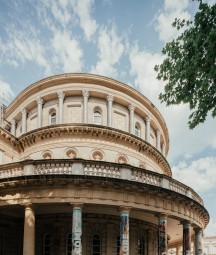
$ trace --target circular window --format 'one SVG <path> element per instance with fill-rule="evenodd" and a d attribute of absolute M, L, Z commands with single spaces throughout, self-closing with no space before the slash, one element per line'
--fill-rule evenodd
<path fill-rule="evenodd" d="M 146 164 L 142 162 L 139 164 L 139 168 L 146 169 Z"/>
<path fill-rule="evenodd" d="M 74 149 L 70 149 L 68 150 L 67 150 L 66 154 L 68 158 L 71 158 L 72 159 L 77 157 L 77 153 Z"/>
<path fill-rule="evenodd" d="M 95 160 L 99 160 L 97 161 L 102 160 L 103 160 L 103 153 L 100 151 L 94 151 L 92 155 L 92 158 Z"/>
<path fill-rule="evenodd" d="M 51 159 L 52 157 L 51 152 L 44 152 L 43 154 L 43 158 L 46 159 Z"/>
<path fill-rule="evenodd" d="M 117 162 L 121 164 L 127 164 L 128 162 L 127 163 L 127 158 L 124 156 L 122 155 L 118 157 Z"/>

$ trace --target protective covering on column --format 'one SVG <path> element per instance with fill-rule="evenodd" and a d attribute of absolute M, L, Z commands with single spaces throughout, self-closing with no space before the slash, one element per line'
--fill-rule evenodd
<path fill-rule="evenodd" d="M 203 253 L 203 232 L 201 228 L 194 228 L 195 234 L 195 245 L 194 243 L 195 249 L 195 255 L 202 255 Z"/>
<path fill-rule="evenodd" d="M 24 229 L 23 248 L 23 255 L 34 255 L 35 253 L 35 216 L 32 204 L 25 204 L 25 212 L 24 225 Z"/>
<path fill-rule="evenodd" d="M 162 214 L 162 215 L 159 216 L 159 220 L 158 233 L 158 255 L 166 255 L 167 253 L 167 216 Z"/>
<path fill-rule="evenodd" d="M 81 255 L 82 253 L 82 205 L 74 205 L 73 208 L 72 215 L 73 213 L 72 231 L 72 255 Z"/>
<path fill-rule="evenodd" d="M 191 255 L 191 226 L 189 222 L 184 222 L 183 225 L 183 255 Z"/>
<path fill-rule="evenodd" d="M 120 255 L 129 255 L 129 209 L 127 208 L 121 208 L 120 213 Z"/>

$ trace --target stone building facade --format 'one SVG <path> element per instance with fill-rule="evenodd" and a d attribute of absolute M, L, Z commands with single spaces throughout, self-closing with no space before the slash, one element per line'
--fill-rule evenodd
<path fill-rule="evenodd" d="M 191 241 L 194 240 L 196 254 L 202 253 L 202 232 L 210 220 L 202 199 L 189 187 L 172 178 L 172 172 L 166 159 L 169 148 L 169 137 L 167 127 L 161 114 L 147 98 L 131 87 L 110 78 L 88 74 L 63 74 L 44 79 L 31 85 L 21 92 L 5 110 L 0 130 L 0 255 L 61 255 L 65 254 L 102 255 L 148 255 L 165 254 L 174 247 L 177 251 L 182 246 L 184 255 L 191 253 Z"/>

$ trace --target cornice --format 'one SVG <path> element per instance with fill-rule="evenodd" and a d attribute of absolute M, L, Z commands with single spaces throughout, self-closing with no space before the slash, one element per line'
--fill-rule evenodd
<path fill-rule="evenodd" d="M 148 196 L 145 203 L 149 206 L 148 202 L 150 198 L 154 197 L 163 201 L 161 206 L 159 202 L 155 207 L 159 213 L 161 211 L 166 211 L 169 217 L 174 218 L 179 221 L 184 220 L 192 220 L 191 216 L 184 214 L 178 213 L 178 209 L 172 209 L 164 208 L 164 204 L 168 202 L 174 201 L 185 208 L 189 208 L 193 207 L 193 210 L 198 214 L 205 228 L 209 221 L 209 215 L 206 209 L 199 203 L 183 195 L 173 191 L 147 184 L 130 181 L 129 180 L 117 179 L 107 177 L 75 175 L 40 175 L 24 176 L 2 179 L 0 183 L 0 195 L 4 195 L 6 191 L 7 195 L 11 190 L 13 193 L 20 192 L 26 194 L 26 191 L 31 187 L 30 191 L 33 199 L 37 193 L 38 194 L 37 190 L 40 189 L 40 190 L 52 188 L 53 191 L 60 188 L 64 188 L 68 189 L 70 187 L 77 190 L 77 201 L 84 199 L 78 195 L 81 193 L 78 190 L 86 189 L 87 186 L 90 193 L 93 194 L 90 190 L 94 189 L 101 190 L 102 201 L 108 199 L 110 202 L 110 198 L 105 198 L 103 195 L 106 190 L 111 190 L 117 195 L 111 198 L 119 202 L 120 201 L 123 203 L 127 202 L 128 207 L 130 202 L 133 204 L 133 208 L 139 208 L 141 202 L 137 202 L 136 198 L 132 201 L 128 201 L 129 196 L 125 195 L 123 199 L 121 195 L 117 198 L 122 192 L 126 193 L 130 190 L 130 194 L 135 193 L 133 194 Z M 53 201 L 53 196 L 49 198 Z M 96 200 L 100 199 L 97 195 Z M 19 197 L 18 204 L 21 201 Z M 196 219 L 193 224 L 195 224 Z M 153 210 L 153 207 L 150 209 Z"/>
<path fill-rule="evenodd" d="M 161 114 L 158 109 L 154 106 L 152 102 L 142 94 L 133 88 L 123 83 L 113 79 L 103 76 L 84 73 L 68 73 L 52 76 L 34 83 L 21 92 L 12 102 L 7 108 L 5 114 L 5 119 L 27 98 L 31 95 L 43 90 L 45 88 L 53 87 L 57 85 L 73 83 L 92 84 L 106 87 L 126 94 L 133 98 L 142 104 L 156 117 L 164 131 L 166 142 L 167 147 L 166 149 L 167 153 L 169 149 L 169 136 L 167 127 L 165 122 Z"/>
<path fill-rule="evenodd" d="M 60 137 L 69 135 L 72 137 L 80 137 L 78 136 L 93 137 L 99 139 L 107 140 L 112 141 L 118 144 L 123 144 L 133 148 L 138 151 L 151 158 L 160 165 L 166 175 L 172 176 L 171 168 L 170 168 L 169 164 L 165 158 L 157 149 L 147 142 L 135 136 L 123 131 L 116 129 L 103 126 L 97 126 L 89 124 L 79 124 L 75 125 L 67 124 L 57 125 L 49 126 L 34 130 L 25 134 L 18 138 L 20 146 L 24 151 L 26 147 L 29 147 L 34 144 L 35 144 L 41 140 L 48 139 L 55 137 Z"/>
<path fill-rule="evenodd" d="M 11 133 L 4 129 L 0 127 L 0 140 L 1 140 L 8 144 L 12 147 L 18 151 L 20 151 L 21 147 L 20 149 L 20 144 L 18 138 L 17 138 L 11 134 Z"/>

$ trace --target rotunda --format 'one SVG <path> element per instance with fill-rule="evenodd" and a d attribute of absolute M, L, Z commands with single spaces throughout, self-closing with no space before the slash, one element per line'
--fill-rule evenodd
<path fill-rule="evenodd" d="M 158 110 L 146 97 L 131 87 L 118 81 L 101 76 L 89 74 L 63 74 L 46 78 L 31 85 L 21 92 L 2 113 L 0 133 L 0 255 L 110 255 L 158 255 L 168 254 L 168 249 L 175 249 L 176 254 L 180 255 L 180 247 L 184 255 L 191 254 L 191 242 L 194 243 L 195 254 L 202 252 L 202 233 L 209 221 L 209 215 L 200 196 L 191 188 L 172 178 L 172 171 L 166 158 L 169 150 L 169 137 L 166 123 Z"/>

